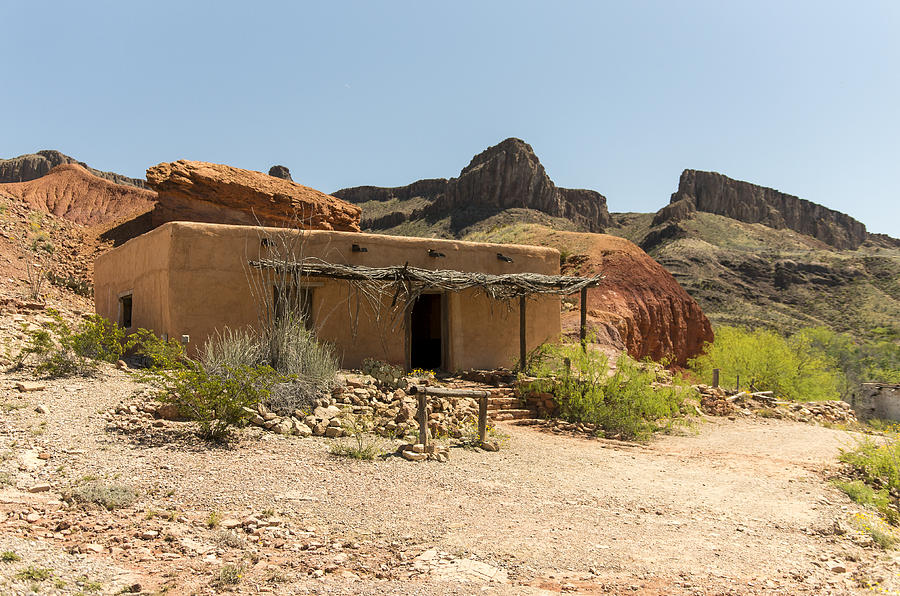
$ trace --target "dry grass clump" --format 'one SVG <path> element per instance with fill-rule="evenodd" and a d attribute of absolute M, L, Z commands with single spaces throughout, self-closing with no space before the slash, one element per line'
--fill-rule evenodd
<path fill-rule="evenodd" d="M 135 489 L 126 485 L 117 483 L 107 483 L 97 480 L 93 480 L 72 487 L 64 496 L 66 500 L 75 503 L 98 505 L 108 510 L 113 510 L 130 506 L 136 501 L 139 495 Z"/>

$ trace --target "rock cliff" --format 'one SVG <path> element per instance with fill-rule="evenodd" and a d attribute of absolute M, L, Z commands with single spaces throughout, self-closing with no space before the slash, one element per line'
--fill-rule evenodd
<path fill-rule="evenodd" d="M 366 216 L 362 223 L 365 228 L 382 229 L 415 219 L 438 219 L 451 215 L 458 220 L 455 231 L 466 225 L 508 209 L 522 208 L 535 210 L 569 220 L 585 231 L 600 232 L 610 221 L 605 198 L 600 193 L 590 190 L 558 188 L 554 185 L 530 145 L 519 139 L 510 138 L 477 154 L 456 178 L 420 180 L 404 187 L 385 188 L 368 186 L 344 189 L 333 193 L 337 197 L 356 203 L 398 201 L 422 200 L 424 204 L 411 209 L 382 212 L 375 216 Z"/>
<path fill-rule="evenodd" d="M 838 249 L 855 249 L 868 239 L 865 225 L 845 214 L 776 190 L 733 179 L 718 173 L 692 170 L 685 170 L 681 176 L 678 189 L 672 196 L 669 204 L 658 212 L 652 222 L 654 226 L 683 219 L 695 211 L 713 213 L 748 223 L 760 223 L 775 229 L 787 228 L 813 237 Z"/>
<path fill-rule="evenodd" d="M 77 164 L 95 176 L 108 180 L 116 184 L 145 188 L 145 181 L 132 178 L 111 172 L 104 172 L 91 168 L 84 163 L 55 150 L 43 150 L 33 154 L 26 154 L 10 159 L 0 160 L 0 183 L 25 182 L 39 178 L 46 175 L 57 166 L 67 164 Z"/>
<path fill-rule="evenodd" d="M 153 226 L 175 220 L 252 225 L 258 223 L 265 225 L 288 227 L 299 225 L 305 228 L 347 231 L 359 231 L 360 208 L 314 189 L 287 180 L 257 172 L 214 163 L 180 160 L 176 162 L 159 164 L 147 170 L 147 184 L 159 193 L 159 202 L 152 215 Z"/>

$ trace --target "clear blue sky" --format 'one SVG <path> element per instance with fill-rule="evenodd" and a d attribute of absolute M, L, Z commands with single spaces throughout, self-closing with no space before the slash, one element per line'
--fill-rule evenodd
<path fill-rule="evenodd" d="M 354 184 L 401 185 L 422 177 L 454 177 L 475 153 L 512 135 L 529 141 L 558 186 L 592 188 L 607 196 L 611 211 L 655 211 L 669 200 L 683 168 L 706 169 L 776 188 L 851 214 L 873 231 L 900 235 L 900 2 L 759 1 L 661 2 L 283 2 L 23 2 L 4 0 L 1 45 L 5 61 L 0 104 L 5 121 L 0 138 L 0 158 L 54 147 L 101 169 L 142 177 L 147 166 L 183 158 L 210 161 L 264 171 L 275 162 L 289 166 L 296 181 L 330 192 Z"/>

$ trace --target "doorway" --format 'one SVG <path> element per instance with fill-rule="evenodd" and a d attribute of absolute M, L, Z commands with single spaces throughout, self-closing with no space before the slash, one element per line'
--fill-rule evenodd
<path fill-rule="evenodd" d="M 443 312 L 444 306 L 441 294 L 423 294 L 418 298 L 413 306 L 410 318 L 410 366 L 415 369 L 434 370 L 442 368 L 444 364 L 443 333 Z"/>

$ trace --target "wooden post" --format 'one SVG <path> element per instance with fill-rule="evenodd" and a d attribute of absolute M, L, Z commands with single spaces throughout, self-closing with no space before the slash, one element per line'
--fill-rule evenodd
<path fill-rule="evenodd" d="M 712 386 L 716 389 L 719 385 L 719 374 L 720 370 L 718 368 L 714 368 L 712 371 Z"/>
<path fill-rule="evenodd" d="M 736 376 L 736 391 L 740 391 L 740 376 L 738 373 Z"/>
<path fill-rule="evenodd" d="M 488 398 L 484 396 L 479 399 L 478 433 L 480 441 L 482 445 L 486 439 L 486 431 Z"/>
<path fill-rule="evenodd" d="M 404 331 L 404 372 L 409 373 L 411 370 L 411 314 L 412 304 L 408 304 L 404 311 L 404 323 L 403 327 Z"/>
<path fill-rule="evenodd" d="M 418 410 L 417 415 L 419 426 L 419 443 L 427 446 L 427 425 L 428 419 L 426 409 L 426 392 L 422 392 L 418 394 Z"/>
<path fill-rule="evenodd" d="M 582 349 L 586 351 L 586 336 L 587 298 L 587 287 L 581 289 L 580 296 L 580 341 L 582 345 Z"/>
<path fill-rule="evenodd" d="M 526 342 L 526 298 L 523 294 L 519 299 L 519 312 L 520 342 L 520 349 L 519 368 L 521 373 L 525 373 L 527 351 Z"/>

